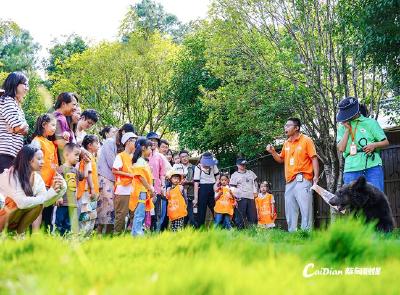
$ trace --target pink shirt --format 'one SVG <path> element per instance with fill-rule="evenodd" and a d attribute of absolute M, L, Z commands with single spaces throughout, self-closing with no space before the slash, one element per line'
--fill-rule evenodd
<path fill-rule="evenodd" d="M 162 183 L 164 183 L 166 173 L 166 169 L 164 161 L 162 156 L 159 152 L 155 151 L 150 155 L 149 160 L 149 165 L 151 169 L 154 180 L 154 187 L 156 194 L 161 194 L 161 187 Z"/>

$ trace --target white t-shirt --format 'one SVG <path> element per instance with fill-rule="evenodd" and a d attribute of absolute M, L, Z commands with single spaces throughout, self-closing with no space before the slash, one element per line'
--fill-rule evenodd
<path fill-rule="evenodd" d="M 63 181 L 63 185 L 61 190 L 57 193 L 52 187 L 48 191 L 42 178 L 38 172 L 34 172 L 34 182 L 32 188 L 33 196 L 27 196 L 22 188 L 20 183 L 18 179 L 12 176 L 10 178 L 10 170 L 6 169 L 0 176 L 0 193 L 3 194 L 4 198 L 8 196 L 16 203 L 19 209 L 26 209 L 35 207 L 42 204 L 45 206 L 48 206 L 54 203 L 54 202 L 65 194 L 67 187 L 65 180 Z"/>
<path fill-rule="evenodd" d="M 195 181 L 193 182 L 198 182 L 201 184 L 214 184 L 216 181 L 216 176 L 219 175 L 219 171 L 217 166 L 213 166 L 206 170 L 200 165 L 199 165 L 195 167 L 193 180 Z"/>
<path fill-rule="evenodd" d="M 117 184 L 115 191 L 115 195 L 130 195 L 132 190 L 132 186 L 131 184 L 126 186 L 118 185 Z M 113 164 L 113 168 L 117 170 L 120 170 L 123 166 L 122 158 L 121 158 L 119 154 L 118 154 L 115 159 Z"/>

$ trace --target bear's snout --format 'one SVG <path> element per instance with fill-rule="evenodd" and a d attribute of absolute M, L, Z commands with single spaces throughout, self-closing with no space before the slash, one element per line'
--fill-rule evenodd
<path fill-rule="evenodd" d="M 334 197 L 329 200 L 329 204 L 333 206 L 338 206 L 340 204 L 339 199 L 336 195 L 335 197 Z"/>

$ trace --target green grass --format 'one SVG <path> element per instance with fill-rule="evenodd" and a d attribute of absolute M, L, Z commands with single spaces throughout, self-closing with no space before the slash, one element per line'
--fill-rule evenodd
<path fill-rule="evenodd" d="M 388 235 L 376 234 L 371 227 L 364 226 L 360 221 L 340 219 L 326 231 L 300 232 L 291 234 L 278 230 L 269 231 L 254 229 L 243 231 L 195 231 L 187 230 L 176 234 L 168 232 L 157 235 L 150 235 L 143 238 L 133 238 L 129 236 L 108 238 L 94 237 L 87 239 L 66 239 L 42 234 L 38 234 L 19 239 L 4 235 L 0 242 L 0 294 L 209 294 L 392 294 L 399 294 L 400 260 L 400 241 L 398 232 Z M 315 276 L 311 278 L 304 278 L 302 274 L 305 265 L 310 262 L 315 263 L 315 268 L 326 267 L 338 269 L 349 267 L 381 267 L 381 276 Z"/>

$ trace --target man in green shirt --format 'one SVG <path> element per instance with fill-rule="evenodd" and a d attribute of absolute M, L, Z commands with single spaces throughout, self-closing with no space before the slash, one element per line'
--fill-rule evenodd
<path fill-rule="evenodd" d="M 389 143 L 384 132 L 377 121 L 371 118 L 364 117 L 360 112 L 360 108 L 358 100 L 352 97 L 347 97 L 338 104 L 339 111 L 337 115 L 337 121 L 342 124 L 338 126 L 337 135 L 337 146 L 339 151 L 342 152 L 345 160 L 343 181 L 345 185 L 357 179 L 363 174 L 367 181 L 382 191 L 384 191 L 384 178 L 382 166 L 382 160 L 379 151 L 380 149 L 389 145 Z"/>

